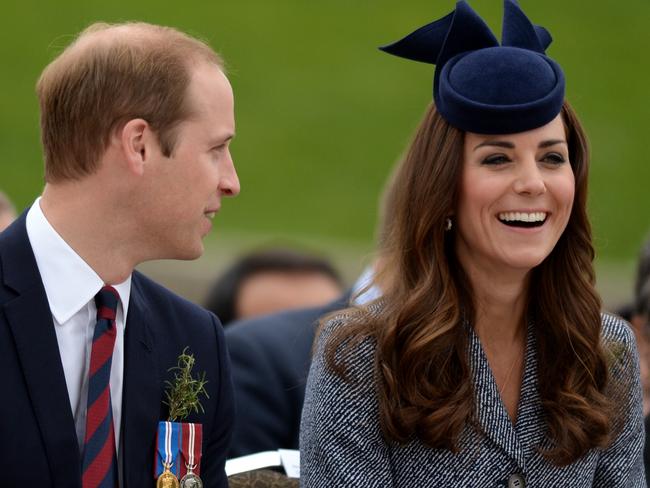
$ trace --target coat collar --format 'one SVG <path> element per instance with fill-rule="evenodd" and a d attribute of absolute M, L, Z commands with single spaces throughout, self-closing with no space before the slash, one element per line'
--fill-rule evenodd
<path fill-rule="evenodd" d="M 26 213 L 22 214 L 2 235 L 0 241 L 0 255 L 4 284 L 15 292 L 16 296 L 2 306 L 16 344 L 16 348 L 38 426 L 41 433 L 54 485 L 58 486 L 81 487 L 81 463 L 73 416 L 69 407 L 70 403 L 51 313 L 35 259 L 27 234 L 25 223 Z"/>
<path fill-rule="evenodd" d="M 537 386 L 537 346 L 534 323 L 528 322 L 524 372 L 518 407 L 516 424 L 513 424 L 503 403 L 487 359 L 478 337 L 470 325 L 468 353 L 474 379 L 477 420 L 485 435 L 498 445 L 525 472 L 526 462 L 540 444 L 544 431 L 543 413 Z"/>

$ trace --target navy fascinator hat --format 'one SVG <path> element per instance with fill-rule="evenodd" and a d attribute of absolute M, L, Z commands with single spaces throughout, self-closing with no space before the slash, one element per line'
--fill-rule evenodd
<path fill-rule="evenodd" d="M 502 39 L 501 46 L 488 26 L 466 2 L 458 1 L 455 10 L 446 16 L 420 28 L 397 42 L 380 48 L 385 52 L 401 57 L 436 65 L 433 86 L 434 100 L 438 111 L 450 124 L 464 131 L 486 134 L 505 134 L 521 132 L 543 126 L 555 118 L 560 112 L 564 98 L 565 84 L 563 72 L 557 63 L 544 54 L 553 39 L 545 28 L 532 24 L 514 0 L 505 0 Z"/>

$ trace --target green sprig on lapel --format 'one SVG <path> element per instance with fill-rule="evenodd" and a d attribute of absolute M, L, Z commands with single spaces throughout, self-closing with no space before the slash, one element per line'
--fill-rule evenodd
<path fill-rule="evenodd" d="M 200 396 L 205 395 L 206 399 L 210 397 L 205 389 L 207 382 L 205 378 L 205 371 L 200 374 L 197 378 L 192 378 L 192 372 L 195 362 L 194 356 L 189 352 L 187 346 L 179 356 L 177 366 L 172 367 L 168 371 L 176 371 L 173 382 L 166 380 L 166 401 L 163 402 L 169 407 L 169 421 L 182 421 L 193 411 L 197 413 L 205 411 L 200 401 Z"/>

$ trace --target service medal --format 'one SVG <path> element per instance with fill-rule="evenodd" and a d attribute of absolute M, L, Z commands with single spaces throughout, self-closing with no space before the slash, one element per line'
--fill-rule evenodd
<path fill-rule="evenodd" d="M 168 467 L 165 467 L 165 471 L 158 477 L 156 488 L 179 488 L 179 482 L 176 476 L 170 471 Z"/>
<path fill-rule="evenodd" d="M 184 476 L 180 482 L 180 488 L 203 488 L 203 484 L 201 479 L 194 473 L 190 470 L 188 470 L 188 473 Z"/>
<path fill-rule="evenodd" d="M 154 479 L 157 479 L 157 488 L 179 488 L 179 478 L 181 478 L 179 456 L 182 439 L 182 427 L 179 423 L 173 422 L 159 422 L 158 427 L 156 457 L 154 468 Z"/>
<path fill-rule="evenodd" d="M 200 475 L 202 451 L 202 425 L 197 423 L 182 423 L 182 430 L 181 457 L 183 461 L 180 466 L 180 473 L 179 478 L 184 481 L 187 477 L 187 485 L 181 481 L 181 486 L 189 488 L 194 487 L 202 488 L 203 484 Z"/>

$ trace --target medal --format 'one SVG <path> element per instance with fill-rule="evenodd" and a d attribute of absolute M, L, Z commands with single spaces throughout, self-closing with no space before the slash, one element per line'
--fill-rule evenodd
<path fill-rule="evenodd" d="M 202 454 L 202 425 L 193 423 L 182 423 L 182 436 L 181 453 L 182 461 L 180 469 L 181 487 L 188 488 L 202 488 L 203 484 L 200 478 L 200 462 Z"/>
<path fill-rule="evenodd" d="M 159 488 L 179 488 L 179 482 L 176 476 L 170 471 L 168 466 L 166 464 L 164 472 L 158 477 L 156 487 Z"/>
<path fill-rule="evenodd" d="M 159 422 L 157 440 L 157 452 L 154 472 L 154 476 L 157 480 L 157 488 L 179 488 L 179 479 L 181 476 L 179 468 L 179 456 L 182 433 L 181 424 L 173 422 Z"/>
<path fill-rule="evenodd" d="M 201 479 L 197 475 L 192 472 L 191 466 L 188 466 L 188 472 L 183 478 L 180 483 L 180 488 L 203 488 L 203 484 Z"/>

